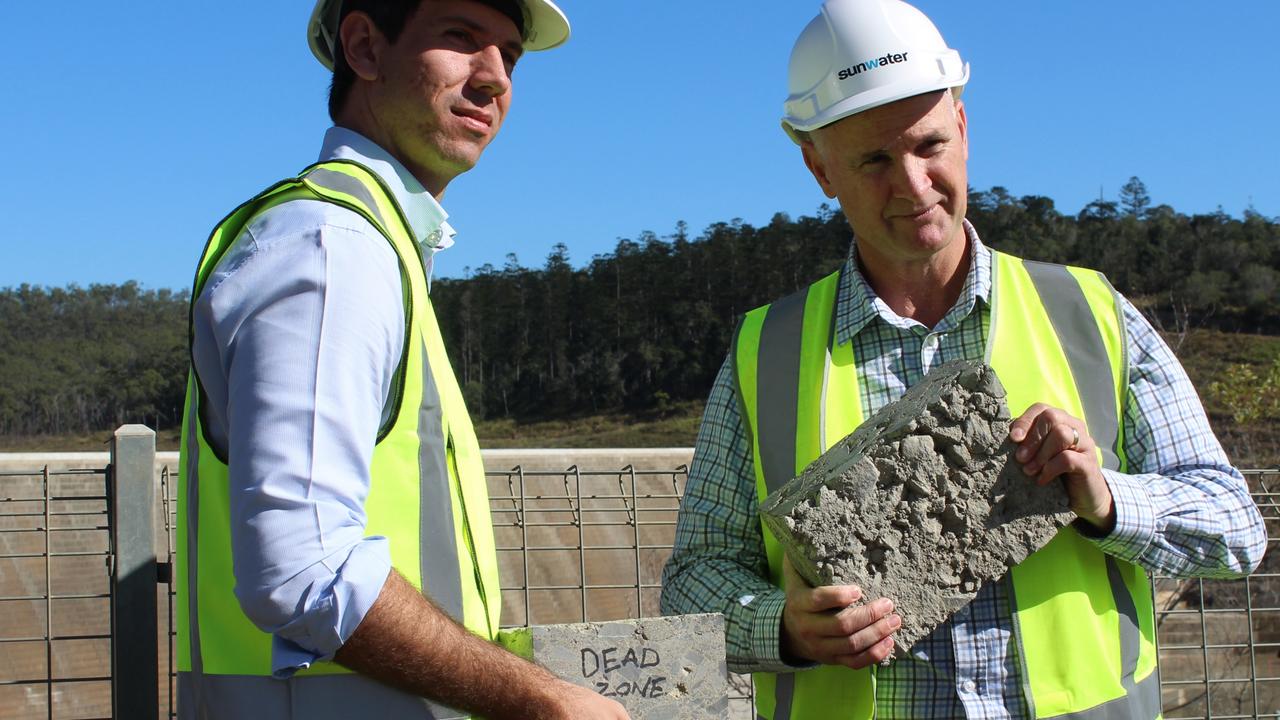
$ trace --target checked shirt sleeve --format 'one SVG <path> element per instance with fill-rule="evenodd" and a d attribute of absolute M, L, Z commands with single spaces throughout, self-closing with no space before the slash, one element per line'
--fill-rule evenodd
<path fill-rule="evenodd" d="M 750 445 L 740 413 L 731 362 L 726 360 L 716 379 L 706 407 L 679 515 L 673 554 L 664 568 L 661 609 L 666 614 L 716 612 L 725 614 L 728 667 L 735 672 L 795 670 L 780 658 L 779 637 L 785 593 L 768 580 L 768 562 L 760 527 L 757 498 Z"/>
<path fill-rule="evenodd" d="M 1197 395 L 1180 363 L 1142 315 L 1126 300 L 1122 302 L 1131 375 L 1124 417 L 1124 448 L 1132 475 L 1103 470 L 1116 506 L 1116 526 L 1109 535 L 1096 541 L 1105 552 L 1140 565 L 1149 570 L 1175 576 L 1238 577 L 1250 573 L 1260 561 L 1267 541 L 1262 519 L 1239 471 L 1232 467 L 1212 430 Z"/>

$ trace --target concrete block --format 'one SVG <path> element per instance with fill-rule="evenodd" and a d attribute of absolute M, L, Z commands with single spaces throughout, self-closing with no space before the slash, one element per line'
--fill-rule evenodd
<path fill-rule="evenodd" d="M 537 625 L 516 632 L 526 637 L 514 640 L 509 632 L 503 642 L 567 681 L 596 691 L 623 703 L 634 720 L 700 720 L 728 716 L 728 688 L 723 615 L 702 614 L 561 625 Z"/>
<path fill-rule="evenodd" d="M 895 657 L 904 657 L 913 645 L 973 599 L 982 585 L 995 580 L 1053 538 L 1059 528 L 1074 519 L 1060 481 L 1039 488 L 1012 457 L 1016 446 L 1008 439 L 1009 415 L 1004 390 L 993 369 L 978 361 L 956 361 L 938 367 L 896 401 L 881 409 L 784 487 L 769 495 L 761 509 L 764 521 L 784 546 L 796 570 L 813 585 L 854 584 L 861 586 L 868 600 L 889 597 L 904 621 L 896 636 Z"/>

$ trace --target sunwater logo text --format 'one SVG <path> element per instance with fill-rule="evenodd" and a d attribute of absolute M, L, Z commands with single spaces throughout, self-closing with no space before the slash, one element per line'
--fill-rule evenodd
<path fill-rule="evenodd" d="M 843 69 L 838 72 L 838 79 L 843 80 L 883 66 L 907 61 L 909 53 L 905 52 L 903 53 L 891 53 L 879 58 L 869 60 Z"/>

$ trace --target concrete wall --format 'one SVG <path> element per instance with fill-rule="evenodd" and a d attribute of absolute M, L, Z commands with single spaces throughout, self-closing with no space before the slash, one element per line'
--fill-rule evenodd
<path fill-rule="evenodd" d="M 645 448 L 641 449 L 499 449 L 481 450 L 487 469 L 491 471 L 505 471 L 519 465 L 531 470 L 563 470 L 574 465 L 592 469 L 619 469 L 631 463 L 642 469 L 665 469 L 674 468 L 691 461 L 692 448 Z M 70 453 L 0 453 L 0 472 L 28 471 L 48 465 L 52 470 L 98 468 L 105 467 L 109 461 L 109 452 Z M 176 470 L 178 460 L 178 452 L 159 452 L 156 457 L 158 465 L 167 465 Z"/>

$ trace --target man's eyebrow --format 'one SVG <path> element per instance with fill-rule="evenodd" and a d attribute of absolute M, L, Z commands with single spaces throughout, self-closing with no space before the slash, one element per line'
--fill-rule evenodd
<path fill-rule="evenodd" d="M 941 142 L 945 142 L 950 139 L 950 135 L 943 130 L 939 129 L 932 129 L 922 135 L 916 143 L 916 146 Z M 856 157 L 856 163 L 860 164 L 880 158 L 888 154 L 887 146 L 867 151 L 857 156 Z"/>
<path fill-rule="evenodd" d="M 884 156 L 887 152 L 885 148 L 877 148 L 863 153 L 857 157 L 857 163 L 861 164 L 878 158 Z"/>
<path fill-rule="evenodd" d="M 491 38 L 493 34 L 491 29 L 469 18 L 461 16 L 446 16 L 440 19 L 445 23 L 455 23 L 464 26 L 470 31 L 487 39 Z M 518 59 L 523 55 L 523 44 L 519 41 L 507 41 L 505 42 L 494 42 L 504 49 Z"/>

